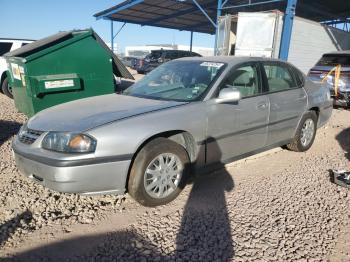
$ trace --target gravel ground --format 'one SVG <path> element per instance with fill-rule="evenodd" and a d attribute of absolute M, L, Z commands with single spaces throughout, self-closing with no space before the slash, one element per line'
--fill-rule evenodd
<path fill-rule="evenodd" d="M 124 208 L 120 205 L 125 201 L 125 196 L 112 196 L 90 197 L 71 194 L 63 194 L 51 191 L 26 179 L 19 174 L 12 157 L 11 144 L 12 137 L 19 129 L 22 124 L 26 119 L 24 115 L 17 113 L 12 101 L 0 93 L 0 102 L 1 106 L 0 117 L 0 202 L 0 249 L 16 245 L 23 235 L 45 226 L 55 224 L 63 226 L 67 226 L 78 223 L 87 224 L 93 223 L 94 219 L 104 217 L 105 213 L 109 211 L 118 212 Z"/>
<path fill-rule="evenodd" d="M 112 224 L 108 233 L 98 233 L 89 236 L 82 234 L 76 238 L 68 237 L 51 242 L 38 248 L 17 253 L 16 248 L 27 245 L 31 240 L 29 233 L 42 230 L 50 226 L 64 228 L 72 224 L 94 223 L 87 226 L 95 227 L 99 224 L 106 223 L 104 219 L 113 213 L 136 205 L 127 197 L 84 197 L 55 193 L 34 184 L 19 175 L 11 158 L 9 138 L 25 118 L 14 111 L 11 101 L 0 95 L 1 110 L 0 115 L 0 171 L 0 243 L 2 243 L 3 258 L 10 261 L 328 261 L 350 261 L 350 247 L 343 244 L 349 243 L 350 238 L 338 238 L 346 233 L 350 225 L 349 190 L 331 183 L 329 177 L 328 169 L 350 169 L 349 155 L 345 152 L 350 149 L 350 111 L 342 110 L 335 110 L 330 123 L 319 131 L 314 145 L 307 153 L 296 153 L 285 150 L 252 160 L 240 161 L 204 177 L 197 178 L 192 185 L 188 186 L 177 200 L 167 206 L 147 209 L 135 206 L 140 210 L 135 221 L 120 229 L 113 230 Z M 66 246 L 82 246 L 71 254 L 61 254 Z M 124 220 L 130 219 L 130 215 L 125 214 Z M 335 247 L 342 241 L 340 250 Z"/>

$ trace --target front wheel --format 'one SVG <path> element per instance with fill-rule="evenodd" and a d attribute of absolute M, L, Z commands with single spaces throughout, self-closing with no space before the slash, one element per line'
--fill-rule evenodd
<path fill-rule="evenodd" d="M 10 87 L 8 83 L 8 79 L 6 78 L 5 78 L 2 84 L 2 87 L 1 87 L 4 94 L 10 98 L 13 98 L 12 88 Z"/>
<path fill-rule="evenodd" d="M 308 150 L 312 145 L 314 141 L 316 135 L 317 125 L 317 116 L 315 112 L 311 111 L 307 113 L 306 113 L 301 120 L 293 140 L 291 143 L 287 145 L 287 148 L 293 151 L 300 152 L 304 152 Z"/>
<path fill-rule="evenodd" d="M 144 146 L 137 155 L 132 166 L 128 183 L 128 192 L 136 201 L 145 206 L 155 206 L 167 204 L 176 198 L 180 193 L 185 185 L 185 181 L 189 167 L 189 158 L 186 150 L 180 145 L 166 138 L 156 138 Z"/>

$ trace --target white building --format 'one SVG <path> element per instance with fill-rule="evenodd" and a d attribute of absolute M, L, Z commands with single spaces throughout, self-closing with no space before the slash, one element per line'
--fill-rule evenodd
<path fill-rule="evenodd" d="M 125 56 L 139 57 L 143 57 L 150 53 L 153 50 L 165 49 L 166 50 L 190 50 L 190 46 L 188 45 L 177 45 L 166 44 L 162 45 L 152 45 L 132 46 L 126 46 L 125 49 Z M 197 53 L 203 56 L 210 56 L 214 54 L 214 49 L 212 48 L 196 46 L 192 46 L 192 51 Z"/>
<path fill-rule="evenodd" d="M 116 53 L 117 54 L 119 50 L 118 49 L 119 47 L 117 43 L 115 41 L 113 44 L 114 48 L 113 49 L 114 53 Z M 105 42 L 108 47 L 111 48 L 111 43 L 109 42 Z"/>

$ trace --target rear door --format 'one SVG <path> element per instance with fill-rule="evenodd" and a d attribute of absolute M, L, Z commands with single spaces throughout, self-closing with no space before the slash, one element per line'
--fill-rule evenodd
<path fill-rule="evenodd" d="M 268 91 L 267 92 L 270 103 L 270 111 L 268 133 L 267 145 L 272 145 L 289 140 L 293 137 L 300 118 L 307 106 L 307 96 L 302 86 L 302 82 L 297 80 L 292 68 L 287 64 L 279 62 L 263 62 L 262 64 L 265 82 Z"/>
<path fill-rule="evenodd" d="M 253 62 L 240 65 L 233 69 L 221 86 L 222 89 L 228 85 L 233 86 L 241 92 L 242 99 L 236 103 L 209 103 L 207 108 L 208 112 L 207 147 L 207 163 L 222 162 L 228 162 L 233 158 L 256 150 L 264 147 L 267 139 L 267 132 L 269 109 L 269 103 L 267 95 L 262 94 L 262 79 L 259 64 Z"/>

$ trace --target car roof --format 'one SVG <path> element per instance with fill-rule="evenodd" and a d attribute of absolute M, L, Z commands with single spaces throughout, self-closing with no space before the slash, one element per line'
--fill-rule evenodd
<path fill-rule="evenodd" d="M 27 39 L 24 39 L 10 38 L 0 38 L 0 41 L 20 41 L 31 42 L 36 40 Z"/>
<path fill-rule="evenodd" d="M 259 57 L 254 57 L 234 56 L 205 56 L 203 57 L 189 57 L 177 59 L 177 61 L 181 60 L 182 61 L 194 61 L 213 62 L 217 62 L 226 63 L 230 65 L 232 65 L 245 62 L 266 61 L 275 61 L 282 62 L 286 64 L 290 64 L 286 62 L 278 59 Z"/>
<path fill-rule="evenodd" d="M 350 55 L 350 50 L 344 50 L 342 51 L 336 51 L 323 54 L 326 55 L 342 55 L 340 54 L 346 55 Z"/>
<path fill-rule="evenodd" d="M 151 52 L 190 52 L 192 51 L 186 50 L 181 50 L 167 49 L 159 49 L 155 50 L 151 50 Z"/>

